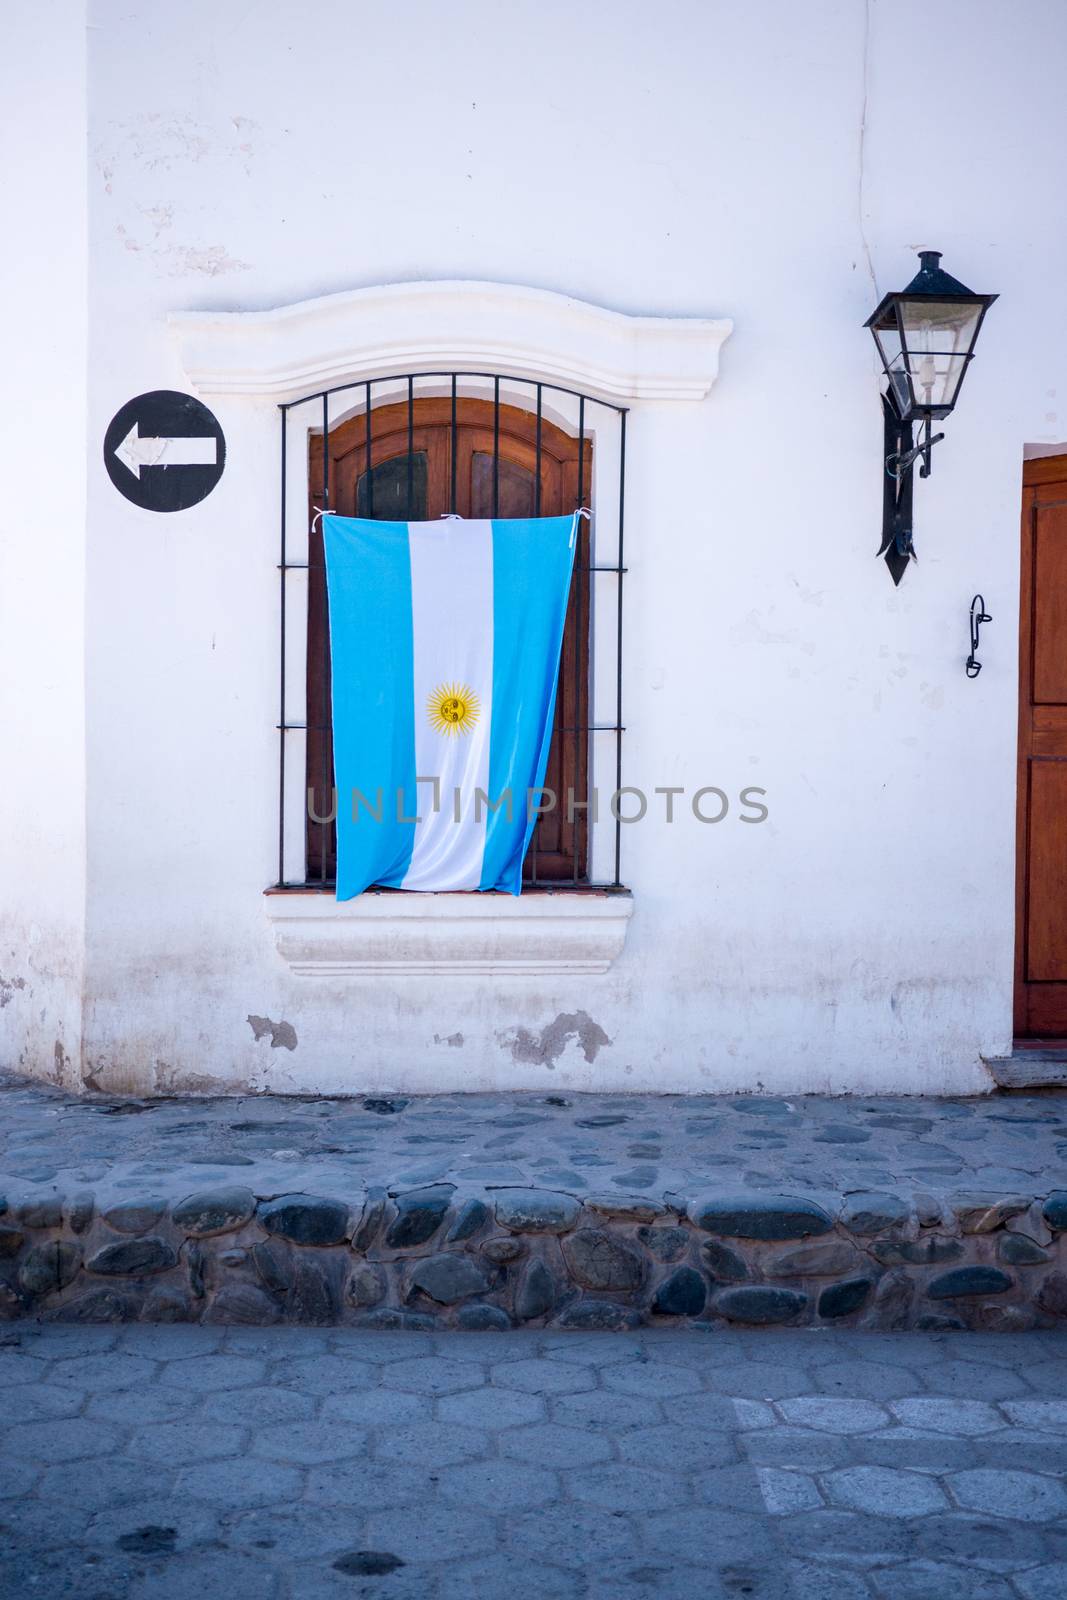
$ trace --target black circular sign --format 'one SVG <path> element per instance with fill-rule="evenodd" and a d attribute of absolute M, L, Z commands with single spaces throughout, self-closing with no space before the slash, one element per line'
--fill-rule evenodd
<path fill-rule="evenodd" d="M 104 463 L 112 483 L 131 503 L 156 512 L 172 512 L 190 508 L 205 498 L 218 483 L 225 465 L 225 442 L 221 426 L 211 411 L 192 395 L 162 389 L 142 394 L 121 407 L 109 425 L 104 438 Z"/>

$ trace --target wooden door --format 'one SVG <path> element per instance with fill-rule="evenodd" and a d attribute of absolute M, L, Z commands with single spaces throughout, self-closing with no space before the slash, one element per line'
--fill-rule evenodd
<path fill-rule="evenodd" d="M 386 406 L 372 410 L 370 448 L 364 415 L 330 430 L 329 503 L 341 514 L 387 520 L 432 520 L 451 511 L 469 518 L 510 517 L 565 514 L 591 498 L 592 446 L 587 438 L 580 458 L 578 441 L 551 423 L 519 409 L 485 400 L 457 399 L 454 427 L 451 398 L 428 398 Z M 585 882 L 588 842 L 584 810 L 568 823 L 565 804 L 568 789 L 579 799 L 587 797 L 588 769 L 590 591 L 588 522 L 582 518 L 562 650 L 554 729 L 544 784 L 558 796 L 558 808 L 538 822 L 524 868 L 526 882 Z M 307 881 L 332 884 L 336 869 L 336 826 L 313 820 L 330 814 L 333 781 L 328 615 L 321 528 L 313 525 L 309 541 L 309 597 L 307 683 Z M 321 434 L 309 442 L 309 509 L 323 503 L 323 448 Z"/>
<path fill-rule="evenodd" d="M 1024 465 L 1020 653 L 1019 782 L 1017 857 L 1017 909 L 1015 1031 L 1020 1037 L 1067 1038 L 1067 455 L 1027 461 Z"/>

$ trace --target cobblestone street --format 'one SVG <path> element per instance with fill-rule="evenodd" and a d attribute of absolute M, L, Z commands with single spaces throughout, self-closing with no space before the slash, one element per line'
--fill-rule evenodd
<path fill-rule="evenodd" d="M 872 1334 L 843 1330 L 442 1333 L 381 1333 L 340 1328 L 96 1327 L 24 1324 L 5 1329 L 0 1345 L 4 1406 L 0 1459 L 0 1593 L 82 1600 L 306 1600 L 338 1596 L 394 1600 L 519 1597 L 523 1600 L 738 1600 L 1060 1600 L 1067 1591 L 1067 1346 L 1062 1335 Z"/>

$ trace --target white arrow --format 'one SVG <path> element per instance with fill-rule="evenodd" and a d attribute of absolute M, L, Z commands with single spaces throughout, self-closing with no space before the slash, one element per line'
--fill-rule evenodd
<path fill-rule="evenodd" d="M 139 480 L 142 468 L 153 466 L 217 465 L 217 440 L 212 436 L 167 438 L 140 437 L 136 420 L 128 434 L 114 450 L 115 457 Z"/>

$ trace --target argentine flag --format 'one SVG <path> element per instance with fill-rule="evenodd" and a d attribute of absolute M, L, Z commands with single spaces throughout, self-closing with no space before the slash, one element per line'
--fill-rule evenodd
<path fill-rule="evenodd" d="M 351 899 L 372 885 L 426 891 L 499 889 L 519 894 L 523 861 L 533 828 L 526 796 L 544 783 L 579 514 L 549 518 L 394 522 L 323 515 L 332 669 L 333 738 L 337 805 L 337 899 Z"/>

